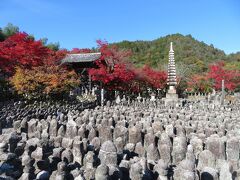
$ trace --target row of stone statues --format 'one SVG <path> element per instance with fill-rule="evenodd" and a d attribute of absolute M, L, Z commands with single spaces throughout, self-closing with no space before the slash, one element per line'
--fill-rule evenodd
<path fill-rule="evenodd" d="M 77 104 L 53 104 L 37 103 L 28 105 L 19 103 L 3 106 L 0 111 L 1 123 L 0 148 L 0 177 L 8 179 L 66 179 L 87 180 L 94 179 L 98 180 L 111 179 L 130 179 L 134 180 L 145 179 L 156 179 L 163 180 L 167 179 L 182 180 L 205 179 L 216 179 L 227 180 L 240 178 L 239 164 L 240 140 L 240 107 L 238 103 L 218 107 L 211 104 L 197 103 L 188 103 L 184 106 L 174 107 L 166 107 L 161 103 L 149 101 L 143 103 L 136 100 L 129 103 L 108 103 L 104 106 L 84 109 Z"/>

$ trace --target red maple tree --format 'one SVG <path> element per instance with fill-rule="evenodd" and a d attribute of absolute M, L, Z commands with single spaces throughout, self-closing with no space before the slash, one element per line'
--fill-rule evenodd
<path fill-rule="evenodd" d="M 101 82 L 104 87 L 110 90 L 125 90 L 129 89 L 129 82 L 134 79 L 135 75 L 132 69 L 132 65 L 127 61 L 128 57 L 129 57 L 130 51 L 118 50 L 118 48 L 114 46 L 113 47 L 107 46 L 109 45 L 105 42 L 101 41 L 97 41 L 101 53 L 101 57 L 96 61 L 98 68 L 93 68 L 89 69 L 89 73 L 91 76 L 93 81 L 97 81 Z"/>
<path fill-rule="evenodd" d="M 144 74 L 144 79 L 149 85 L 151 87 L 154 89 L 161 89 L 165 88 L 167 84 L 166 85 L 167 81 L 167 76 L 166 72 L 162 71 L 158 71 L 153 69 L 147 65 L 145 65 L 142 70 L 143 76 Z"/>
<path fill-rule="evenodd" d="M 84 53 L 90 53 L 93 51 L 91 49 L 85 48 L 81 49 L 77 48 L 73 48 L 69 53 L 73 54 Z"/>
<path fill-rule="evenodd" d="M 191 78 L 187 83 L 187 87 L 188 91 L 199 92 L 211 92 L 212 90 L 212 83 L 209 78 L 206 74 L 201 75 L 197 74 L 196 74 L 191 77 Z"/>
<path fill-rule="evenodd" d="M 210 78 L 212 79 L 214 84 L 214 88 L 217 90 L 220 90 L 222 85 L 222 80 L 224 80 L 225 88 L 230 91 L 232 91 L 237 87 L 240 85 L 240 75 L 239 71 L 235 70 L 228 70 L 224 69 L 225 64 L 223 63 L 225 62 L 220 61 L 219 63 L 213 64 L 209 66 L 208 78 Z"/>
<path fill-rule="evenodd" d="M 51 55 L 55 53 L 54 52 L 48 48 L 43 46 L 41 41 L 36 41 L 27 34 L 25 33 L 19 33 L 12 36 L 11 36 L 4 41 L 0 43 L 0 68 L 4 71 L 11 74 L 16 66 L 20 66 L 22 67 L 29 68 L 33 66 L 36 66 L 51 63 L 53 59 Z"/>
<path fill-rule="evenodd" d="M 22 32 L 16 34 L 9 37 L 5 40 L 1 42 L 0 43 L 0 68 L 1 70 L 9 75 L 13 74 L 16 66 L 23 68 L 30 69 L 34 67 L 45 65 L 53 65 L 65 57 L 67 53 L 69 53 L 66 49 L 62 49 L 57 51 L 54 51 L 47 47 L 43 45 L 41 40 L 37 40 L 37 41 L 26 33 Z"/>
<path fill-rule="evenodd" d="M 149 87 L 154 89 L 161 88 L 165 88 L 167 76 L 166 73 L 162 71 L 158 71 L 154 70 L 148 66 L 144 66 L 143 68 L 139 69 L 134 68 L 134 66 L 130 63 L 129 58 L 132 51 L 120 50 L 115 46 L 109 46 L 106 42 L 98 41 L 99 49 L 102 55 L 96 62 L 98 69 L 89 69 L 89 73 L 91 76 L 93 81 L 100 81 L 104 87 L 110 90 L 117 90 L 137 92 L 141 91 Z"/>

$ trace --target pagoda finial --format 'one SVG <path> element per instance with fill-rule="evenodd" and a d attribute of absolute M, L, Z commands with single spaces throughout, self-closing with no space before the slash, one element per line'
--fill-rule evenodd
<path fill-rule="evenodd" d="M 170 43 L 170 52 L 174 52 L 173 47 L 173 43 L 171 41 Z"/>

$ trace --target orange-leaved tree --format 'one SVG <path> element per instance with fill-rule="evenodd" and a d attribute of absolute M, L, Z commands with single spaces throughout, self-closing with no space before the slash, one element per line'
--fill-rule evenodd
<path fill-rule="evenodd" d="M 11 83 L 15 89 L 18 93 L 19 94 L 27 96 L 29 98 L 36 98 L 43 97 L 47 95 L 52 96 L 62 94 L 64 94 L 68 92 L 72 89 L 78 86 L 79 86 L 80 82 L 79 78 L 75 72 L 73 71 L 69 71 L 66 69 L 60 66 L 37 66 L 39 67 L 34 67 L 31 69 L 24 69 L 20 67 L 16 67 L 16 72 L 12 78 L 10 80 Z"/>
<path fill-rule="evenodd" d="M 190 80 L 189 80 L 187 84 L 188 86 L 188 90 L 192 91 L 193 92 L 202 92 L 207 93 L 212 91 L 213 84 L 212 83 L 209 78 L 208 78 L 206 74 L 201 75 L 195 74 L 197 75 L 193 75 Z"/>

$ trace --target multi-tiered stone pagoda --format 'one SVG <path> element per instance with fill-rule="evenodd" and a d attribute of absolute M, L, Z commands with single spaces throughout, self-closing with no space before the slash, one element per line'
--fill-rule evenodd
<path fill-rule="evenodd" d="M 169 101 L 177 101 L 178 97 L 178 94 L 176 92 L 177 79 L 176 78 L 176 69 L 175 65 L 174 52 L 172 42 L 170 44 L 169 58 L 168 69 L 168 76 L 167 83 L 169 87 L 169 88 L 166 94 L 166 100 Z"/>

